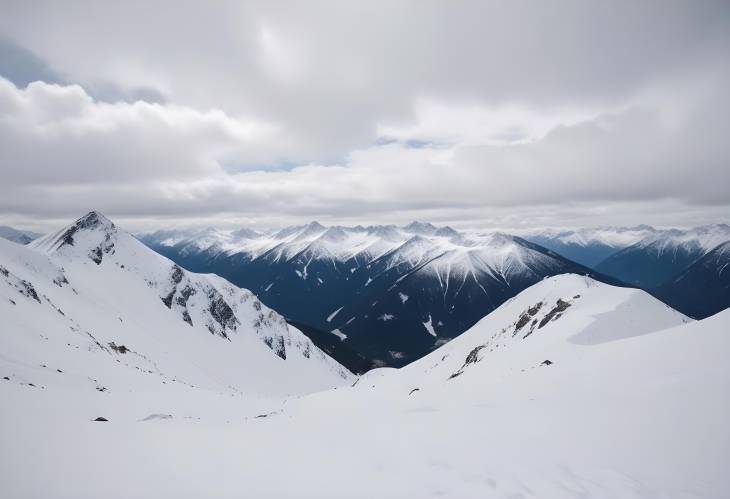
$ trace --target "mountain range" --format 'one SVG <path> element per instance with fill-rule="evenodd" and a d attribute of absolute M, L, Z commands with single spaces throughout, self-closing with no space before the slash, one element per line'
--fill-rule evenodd
<path fill-rule="evenodd" d="M 647 290 L 652 290 L 671 279 L 719 245 L 730 240 L 730 226 L 723 224 L 703 226 L 687 230 L 670 229 L 652 234 L 629 246 L 613 254 L 595 266 L 596 270 L 609 274 L 625 282 Z"/>
<path fill-rule="evenodd" d="M 695 318 L 706 318 L 730 307 L 730 241 L 726 241 L 709 251 L 679 274 L 656 289 L 655 295 L 668 304 Z"/>
<path fill-rule="evenodd" d="M 730 227 L 723 224 L 687 229 L 658 229 L 644 225 L 629 228 L 613 227 L 590 229 L 552 229 L 521 231 L 518 236 L 494 231 L 460 230 L 417 221 L 405 226 L 329 227 L 316 223 L 263 233 L 248 229 L 228 230 L 211 229 L 184 231 L 168 230 L 138 235 L 144 243 L 189 269 L 220 274 L 238 285 L 251 289 L 267 304 L 285 315 L 289 321 L 303 329 L 319 346 L 359 373 L 378 365 L 400 366 L 408 363 L 462 333 L 483 316 L 525 288 L 548 276 L 571 272 L 590 275 L 605 282 L 639 287 L 662 297 L 657 287 L 673 278 L 720 243 L 730 239 Z M 685 303 L 684 295 L 676 293 L 672 305 L 698 318 L 708 315 L 694 315 L 697 308 Z M 721 293 L 717 302 L 730 307 L 730 298 Z"/>
<path fill-rule="evenodd" d="M 605 258 L 590 265 L 594 270 L 650 292 L 673 307 L 697 319 L 705 318 L 730 306 L 730 294 L 727 290 L 727 276 L 724 269 L 730 261 L 730 256 L 725 248 L 730 240 L 730 227 L 726 224 L 715 224 L 686 229 L 656 229 L 651 227 L 584 229 L 573 231 L 560 231 L 544 230 L 527 232 L 524 237 L 550 248 L 557 252 L 583 262 L 591 260 L 599 251 Z"/>
<path fill-rule="evenodd" d="M 534 229 L 518 232 L 523 238 L 552 250 L 580 264 L 593 268 L 612 255 L 647 238 L 663 232 L 648 225 L 640 225 L 635 227 L 609 227 L 570 229 Z"/>
<path fill-rule="evenodd" d="M 704 318 L 730 306 L 727 278 L 728 250 L 720 244 L 730 240 L 730 227 L 722 224 L 685 230 L 646 227 L 581 229 L 550 229 L 522 231 L 519 236 L 490 231 L 460 230 L 419 222 L 404 226 L 328 227 L 315 223 L 268 232 L 244 229 L 165 230 L 137 236 L 149 247 L 175 261 L 179 268 L 220 275 L 241 287 L 250 289 L 267 305 L 284 315 L 290 329 L 304 334 L 327 355 L 333 357 L 353 372 L 362 373 L 381 365 L 403 366 L 454 338 L 506 300 L 545 277 L 571 272 L 588 275 L 613 284 L 625 283 L 645 289 L 673 307 L 694 318 Z M 5 227 L 0 234 L 25 245 L 39 235 Z M 30 244 L 30 248 L 43 249 L 51 235 Z M 174 295 L 166 299 L 172 309 L 179 308 Z M 569 260 L 590 264 L 584 266 Z"/>
<path fill-rule="evenodd" d="M 494 232 L 459 232 L 451 228 L 416 222 L 405 226 L 329 227 L 313 222 L 307 225 L 261 234 L 250 230 L 222 231 L 208 229 L 195 233 L 164 231 L 140 235 L 140 239 L 155 250 L 192 270 L 217 273 L 238 285 L 252 290 L 269 306 L 283 314 L 293 323 L 326 333 L 315 336 L 320 346 L 344 363 L 338 348 L 344 347 L 376 365 L 403 366 L 457 336 L 498 306 L 524 289 L 549 276 L 567 273 L 589 275 L 614 284 L 618 282 L 520 237 Z"/>

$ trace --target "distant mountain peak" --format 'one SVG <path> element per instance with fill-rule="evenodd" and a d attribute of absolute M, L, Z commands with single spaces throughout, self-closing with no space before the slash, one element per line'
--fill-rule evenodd
<path fill-rule="evenodd" d="M 0 226 L 0 238 L 9 240 L 16 243 L 23 245 L 27 244 L 41 236 L 41 234 L 29 231 L 19 230 L 12 227 L 6 226 Z"/>
<path fill-rule="evenodd" d="M 241 228 L 233 231 L 233 236 L 239 239 L 253 239 L 260 236 L 261 234 L 254 230 L 247 228 Z"/>
<path fill-rule="evenodd" d="M 430 235 L 435 233 L 439 229 L 430 223 L 426 222 L 413 221 L 407 225 L 402 228 L 406 231 L 411 232 L 418 234 L 426 234 Z"/>
<path fill-rule="evenodd" d="M 304 226 L 302 230 L 297 234 L 296 239 L 300 239 L 307 238 L 314 236 L 323 232 L 327 230 L 327 228 L 318 222 L 312 220 L 308 225 Z"/>
<path fill-rule="evenodd" d="M 434 234 L 435 236 L 452 238 L 456 238 L 461 237 L 461 234 L 449 226 L 445 226 L 438 229 Z"/>
<path fill-rule="evenodd" d="M 339 242 L 344 240 L 348 237 L 344 230 L 340 227 L 330 227 L 323 232 L 318 238 L 318 240 L 325 240 L 333 242 Z"/>

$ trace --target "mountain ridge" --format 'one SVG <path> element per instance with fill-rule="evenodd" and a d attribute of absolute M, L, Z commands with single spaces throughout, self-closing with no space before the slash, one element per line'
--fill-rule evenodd
<path fill-rule="evenodd" d="M 190 372 L 207 381 L 209 387 L 250 392 L 301 392 L 346 383 L 351 374 L 319 349 L 295 327 L 288 326 L 284 318 L 261 303 L 250 291 L 242 289 L 215 275 L 192 273 L 153 251 L 99 213 L 91 212 L 69 225 L 26 246 L 0 241 L 0 290 L 5 298 L 0 304 L 7 327 L 18 331 L 15 341 L 32 342 L 32 331 L 39 331 L 89 352 L 92 364 L 103 363 L 120 345 L 140 353 L 138 368 L 161 373 L 159 382 L 170 382 L 174 373 Z M 109 376 L 129 376 L 113 364 L 107 367 Z M 21 358 L 33 350 L 13 348 L 11 353 Z M 86 356 L 72 352 L 60 355 Z M 44 349 L 45 355 L 57 355 Z"/>
<path fill-rule="evenodd" d="M 141 239 L 152 248 L 193 270 L 217 273 L 244 287 L 254 290 L 264 302 L 285 315 L 289 321 L 332 333 L 332 341 L 319 345 L 333 353 L 341 342 L 366 357 L 387 365 L 403 365 L 457 335 L 511 296 L 546 276 L 568 272 L 589 274 L 618 285 L 615 279 L 602 275 L 522 238 L 498 232 L 459 232 L 448 226 L 440 227 L 419 221 L 403 226 L 329 227 L 313 222 L 305 225 L 262 234 L 255 238 L 232 241 L 227 234 L 206 249 L 192 254 L 187 250 L 196 244 L 195 237 L 170 243 L 170 233 L 141 235 Z M 334 310 L 342 310 L 336 317 L 330 317 Z"/>

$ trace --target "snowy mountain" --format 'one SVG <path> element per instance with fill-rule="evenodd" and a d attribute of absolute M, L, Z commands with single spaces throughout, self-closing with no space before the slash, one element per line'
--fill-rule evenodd
<path fill-rule="evenodd" d="M 100 214 L 91 212 L 67 227 L 24 246 L 0 240 L 0 315 L 3 319 L 3 333 L 0 337 L 0 368 L 10 383 L 48 390 L 71 389 L 83 392 L 139 391 L 168 393 L 201 390 L 223 396 L 263 393 L 304 393 L 347 383 L 351 375 L 279 315 L 263 305 L 251 292 L 237 287 L 217 276 L 191 273 L 154 252 Z"/>
<path fill-rule="evenodd" d="M 29 231 L 24 231 L 20 230 L 7 226 L 0 226 L 0 238 L 15 242 L 16 243 L 25 245 L 38 238 L 41 234 Z"/>
<path fill-rule="evenodd" d="M 556 252 L 569 259 L 581 264 L 592 268 L 613 254 L 647 237 L 660 232 L 649 226 L 642 225 L 635 227 L 628 228 L 616 227 L 585 228 L 577 229 L 534 229 L 517 233 L 525 239 Z"/>
<path fill-rule="evenodd" d="M 730 226 L 723 224 L 707 225 L 687 230 L 674 229 L 657 232 L 613 254 L 594 267 L 596 270 L 627 283 L 649 290 L 653 289 L 669 280 L 701 258 L 718 245 L 730 239 Z"/>
<path fill-rule="evenodd" d="M 675 308 L 692 317 L 700 319 L 707 317 L 730 307 L 730 240 L 714 248 L 675 277 L 671 279 L 654 291 L 655 295 Z"/>
<path fill-rule="evenodd" d="M 590 270 L 524 239 L 499 233 L 458 232 L 451 228 L 416 222 L 406 226 L 328 227 L 314 222 L 305 226 L 289 228 L 275 233 L 234 236 L 234 231 L 219 231 L 217 238 L 210 240 L 211 228 L 194 235 L 162 232 L 140 236 L 146 244 L 192 270 L 216 273 L 241 286 L 253 289 L 266 304 L 282 313 L 292 322 L 306 325 L 311 338 L 312 329 L 326 333 L 316 335 L 317 343 L 343 363 L 337 348 L 345 347 L 380 365 L 400 366 L 412 361 L 461 333 L 506 300 L 545 277 L 569 272 L 587 274 Z"/>
<path fill-rule="evenodd" d="M 424 391 L 431 387 L 447 386 L 455 378 L 464 376 L 463 383 L 479 383 L 490 379 L 490 373 L 497 371 L 504 375 L 511 371 L 549 366 L 579 359 L 587 348 L 647 334 L 688 323 L 693 321 L 641 290 L 610 286 L 584 276 L 570 274 L 548 278 L 527 289 L 484 318 L 460 336 L 432 353 L 400 370 L 392 379 L 400 382 L 406 380 L 409 385 L 415 383 Z"/>
<path fill-rule="evenodd" d="M 189 387 L 180 383 L 133 385 L 150 377 L 137 372 L 105 392 L 81 389 L 94 383 L 72 362 L 41 367 L 42 358 L 26 358 L 27 362 L 8 362 L 3 348 L 3 371 L 22 371 L 26 383 L 0 379 L 0 439 L 11 452 L 0 453 L 0 482 L 7 497 L 82 498 L 254 497 L 293 498 L 441 497 L 716 498 L 726 496 L 728 482 L 725 458 L 730 437 L 727 415 L 730 408 L 730 310 L 701 321 L 692 321 L 637 289 L 615 288 L 575 274 L 545 279 L 512 298 L 456 339 L 403 369 L 375 369 L 347 387 L 278 400 L 258 400 Z M 74 352 L 59 341 L 55 349 Z M 110 422 L 93 422 L 96 416 L 105 416 Z M 32 346 L 52 341 L 37 337 Z M 113 354 L 126 363 L 129 354 Z"/>

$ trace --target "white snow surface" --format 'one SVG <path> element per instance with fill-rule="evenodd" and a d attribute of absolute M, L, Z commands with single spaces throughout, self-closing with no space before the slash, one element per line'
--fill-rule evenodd
<path fill-rule="evenodd" d="M 730 488 L 726 465 L 730 436 L 727 416 L 730 409 L 730 310 L 695 323 L 639 290 L 611 287 L 580 276 L 566 275 L 545 279 L 501 306 L 459 337 L 403 369 L 381 368 L 366 373 L 351 386 L 275 400 L 228 392 L 195 368 L 185 373 L 184 383 L 159 384 L 160 375 L 108 366 L 107 353 L 66 347 L 61 332 L 4 328 L 0 364 L 0 399 L 4 402 L 0 417 L 0 484 L 4 497 L 21 498 L 318 498 L 508 498 L 721 498 Z M 31 313 L 43 308 L 7 285 L 1 289 Z M 40 256 L 28 264 L 49 271 L 55 268 Z M 123 363 L 142 362 L 128 352 L 118 356 Z M 13 307 L 0 298 L 3 316 Z M 101 383 L 109 388 L 102 393 L 93 389 Z M 99 303 L 99 319 L 108 312 Z M 100 415 L 110 422 L 91 422 Z M 79 289 L 85 300 L 95 299 Z"/>

